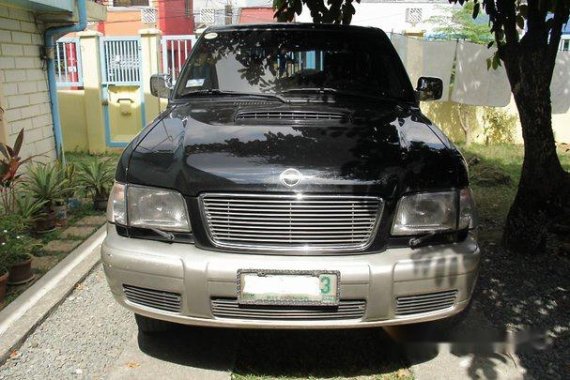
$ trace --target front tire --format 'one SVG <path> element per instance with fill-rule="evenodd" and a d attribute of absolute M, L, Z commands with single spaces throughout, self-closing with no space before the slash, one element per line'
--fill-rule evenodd
<path fill-rule="evenodd" d="M 154 335 L 160 333 L 165 332 L 171 329 L 172 325 L 171 323 L 164 321 L 151 318 L 137 314 L 135 314 L 135 319 L 140 333 L 147 335 Z"/>

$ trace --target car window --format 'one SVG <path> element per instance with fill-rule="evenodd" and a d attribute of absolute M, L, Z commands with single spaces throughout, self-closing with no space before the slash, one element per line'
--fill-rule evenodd
<path fill-rule="evenodd" d="M 294 89 L 323 88 L 363 92 L 372 95 L 382 95 L 404 100 L 413 101 L 413 89 L 398 57 L 388 40 L 383 34 L 367 32 L 344 32 L 307 30 L 241 31 L 207 32 L 196 46 L 182 74 L 180 83 L 177 84 L 176 95 L 181 96 L 191 91 L 213 89 L 253 93 L 279 93 Z"/>

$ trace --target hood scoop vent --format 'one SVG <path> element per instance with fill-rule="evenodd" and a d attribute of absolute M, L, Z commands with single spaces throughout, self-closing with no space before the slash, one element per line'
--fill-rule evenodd
<path fill-rule="evenodd" d="M 349 118 L 347 112 L 326 111 L 294 110 L 249 110 L 247 111 L 239 111 L 235 117 L 236 122 L 247 123 L 258 122 L 287 123 L 330 122 L 338 122 L 336 123 L 348 122 Z"/>

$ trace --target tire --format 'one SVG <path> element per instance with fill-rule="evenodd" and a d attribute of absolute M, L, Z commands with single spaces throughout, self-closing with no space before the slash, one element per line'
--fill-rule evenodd
<path fill-rule="evenodd" d="M 164 321 L 151 318 L 137 314 L 135 314 L 135 319 L 140 333 L 147 335 L 153 335 L 164 332 L 169 331 L 172 327 L 172 323 Z"/>

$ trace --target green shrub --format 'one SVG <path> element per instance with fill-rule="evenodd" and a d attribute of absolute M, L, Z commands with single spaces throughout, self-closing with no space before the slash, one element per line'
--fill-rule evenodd
<path fill-rule="evenodd" d="M 512 143 L 514 130 L 516 126 L 517 117 L 500 108 L 494 107 L 485 107 L 484 114 L 483 113 L 485 143 L 486 145 L 493 144 L 499 144 Z"/>

